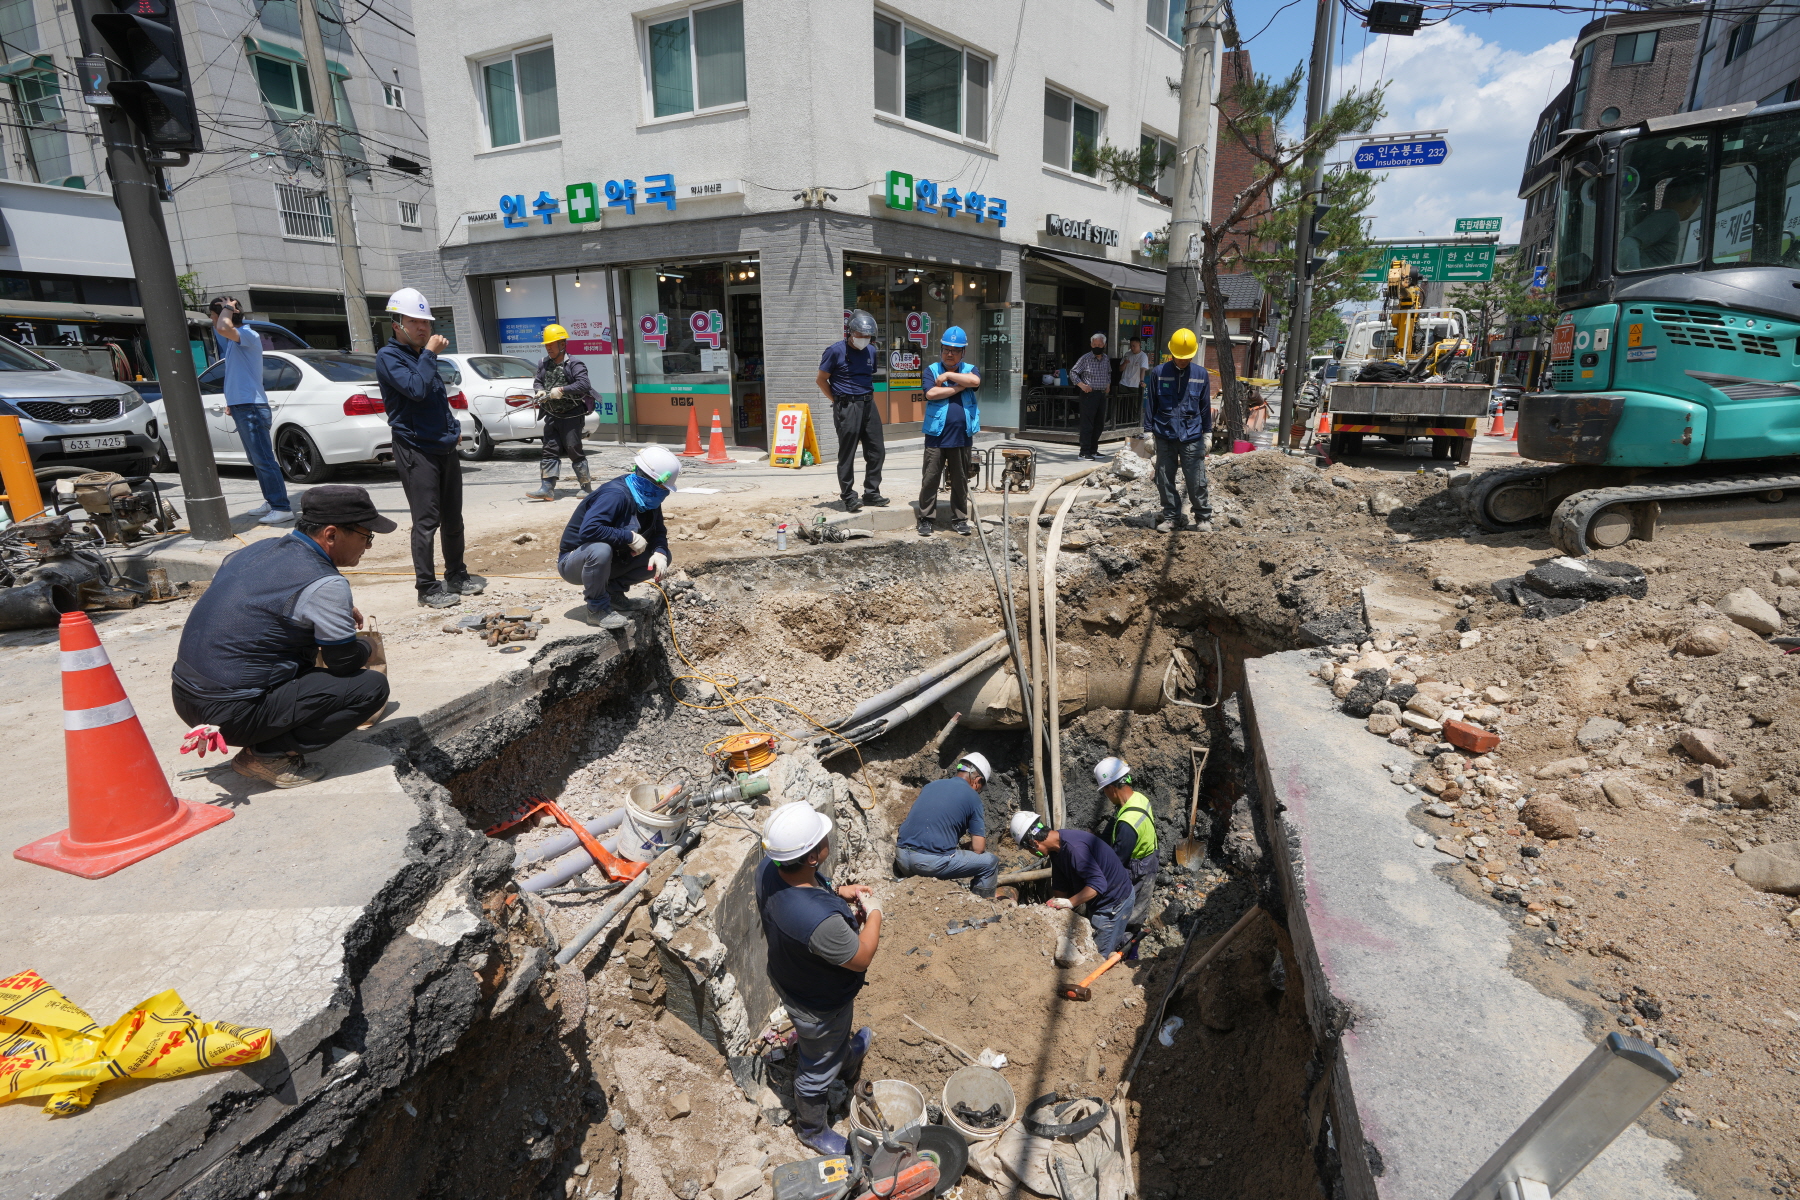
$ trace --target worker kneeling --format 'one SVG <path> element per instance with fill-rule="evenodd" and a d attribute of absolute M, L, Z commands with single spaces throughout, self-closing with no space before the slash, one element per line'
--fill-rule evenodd
<path fill-rule="evenodd" d="M 1113 818 L 1103 835 L 1127 870 L 1136 898 L 1127 924 L 1130 928 L 1140 928 L 1153 895 L 1155 877 L 1161 865 L 1154 816 L 1150 800 L 1135 788 L 1128 764 L 1118 757 L 1107 757 L 1094 767 L 1094 778 L 1100 793 L 1116 808 Z"/>
<path fill-rule="evenodd" d="M 304 756 L 333 744 L 384 707 L 390 690 L 386 675 L 364 668 L 372 649 L 355 635 L 363 620 L 340 568 L 356 566 L 378 533 L 393 532 L 397 523 L 380 515 L 365 489 L 348 485 L 320 485 L 305 491 L 294 530 L 283 537 L 256 542 L 228 556 L 187 619 L 172 672 L 172 702 L 179 717 L 193 724 L 217 726 L 227 743 L 244 747 L 231 762 L 237 773 L 289 789 L 321 778 L 325 769 L 307 764 Z"/>
<path fill-rule="evenodd" d="M 980 795 L 990 770 L 986 757 L 974 752 L 958 760 L 951 776 L 928 784 L 919 793 L 897 835 L 895 870 L 898 877 L 921 876 L 943 879 L 971 878 L 971 891 L 990 900 L 995 895 L 998 866 L 997 856 L 986 852 L 984 812 Z M 959 840 L 966 834 L 970 839 L 970 849 L 961 849 Z"/>
<path fill-rule="evenodd" d="M 1051 829 L 1033 812 L 1018 812 L 1011 820 L 1011 834 L 1023 849 L 1050 860 L 1052 897 L 1047 906 L 1066 909 L 1086 907 L 1098 953 L 1107 957 L 1125 943 L 1127 922 L 1133 906 L 1134 888 L 1114 849 L 1093 833 L 1077 829 Z"/>
<path fill-rule="evenodd" d="M 798 1065 L 794 1083 L 796 1135 L 802 1143 L 828 1156 L 847 1153 L 847 1141 L 830 1128 L 828 1094 L 831 1083 L 842 1076 L 847 1085 L 856 1081 L 874 1033 L 866 1026 L 851 1034 L 854 996 L 864 985 L 866 971 L 876 953 L 881 925 L 881 904 L 866 885 L 833 886 L 818 868 L 830 855 L 831 820 L 802 801 L 781 806 L 769 815 L 762 838 L 767 857 L 756 874 L 755 893 L 767 946 L 769 978 L 787 1010 L 797 1033 Z M 859 898 L 865 915 L 860 925 L 848 901 Z"/>
<path fill-rule="evenodd" d="M 676 489 L 681 467 L 678 458 L 665 447 L 647 446 L 636 455 L 632 472 L 601 485 L 579 503 L 566 527 L 559 546 L 558 572 L 566 582 L 582 586 L 587 604 L 585 618 L 589 624 L 608 630 L 620 629 L 628 622 L 623 612 L 652 606 L 630 601 L 624 588 L 647 579 L 660 580 L 671 560 L 666 524 L 660 507 L 665 497 Z"/>

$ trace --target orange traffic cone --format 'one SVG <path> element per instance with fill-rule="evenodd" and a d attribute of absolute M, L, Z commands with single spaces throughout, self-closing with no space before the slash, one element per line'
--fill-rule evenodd
<path fill-rule="evenodd" d="M 1505 436 L 1507 431 L 1504 419 L 1504 407 L 1495 411 L 1488 436 Z"/>
<path fill-rule="evenodd" d="M 701 456 L 701 451 L 697 421 L 697 407 L 690 407 L 689 418 L 686 441 L 686 447 L 679 457 L 697 458 Z"/>
<path fill-rule="evenodd" d="M 705 460 L 709 464 L 735 465 L 737 461 L 727 456 L 720 415 L 716 408 L 712 416 L 712 425 L 709 437 L 708 451 Z"/>
<path fill-rule="evenodd" d="M 1520 422 L 1515 419 L 1508 439 L 1517 443 Z"/>
<path fill-rule="evenodd" d="M 1320 412 L 1318 418 L 1317 430 L 1315 436 L 1321 439 L 1328 437 L 1330 433 L 1330 424 L 1328 415 L 1324 412 Z"/>
<path fill-rule="evenodd" d="M 233 817 L 231 810 L 179 800 L 173 794 L 139 721 L 89 617 L 78 612 L 63 615 L 60 627 L 69 828 L 15 850 L 14 857 L 88 878 L 101 878 Z"/>

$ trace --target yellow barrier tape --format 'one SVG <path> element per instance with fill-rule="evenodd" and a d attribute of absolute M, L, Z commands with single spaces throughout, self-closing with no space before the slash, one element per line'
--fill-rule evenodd
<path fill-rule="evenodd" d="M 172 989 L 147 998 L 104 1029 L 38 974 L 28 970 L 0 980 L 0 1103 L 41 1095 L 48 1097 L 43 1110 L 52 1115 L 69 1115 L 88 1107 L 100 1085 L 119 1079 L 168 1079 L 218 1066 L 241 1066 L 268 1056 L 274 1045 L 272 1030 L 201 1021 Z"/>

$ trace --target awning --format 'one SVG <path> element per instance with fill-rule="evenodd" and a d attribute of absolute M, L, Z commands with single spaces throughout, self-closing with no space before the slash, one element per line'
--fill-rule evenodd
<path fill-rule="evenodd" d="M 1027 246 L 1023 251 L 1026 257 L 1046 260 L 1064 272 L 1119 293 L 1121 298 L 1159 304 L 1163 302 L 1166 283 L 1166 272 L 1106 259 Z"/>
<path fill-rule="evenodd" d="M 142 307 L 79 304 L 4 300 L 0 302 L 0 318 L 70 322 L 120 322 L 142 324 L 145 320 Z M 188 322 L 210 323 L 210 318 L 204 313 L 188 311 L 183 314 Z"/>

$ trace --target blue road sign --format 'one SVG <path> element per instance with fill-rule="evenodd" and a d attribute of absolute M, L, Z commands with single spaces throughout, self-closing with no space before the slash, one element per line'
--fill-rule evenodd
<path fill-rule="evenodd" d="M 1442 138 L 1422 141 L 1368 144 L 1358 147 L 1354 156 L 1355 169 L 1366 170 L 1440 165 L 1449 152 L 1448 142 Z"/>
<path fill-rule="evenodd" d="M 1547 275 L 1547 265 L 1539 265 L 1534 268 L 1531 282 L 1529 286 L 1533 288 L 1541 288 L 1545 286 Z"/>

